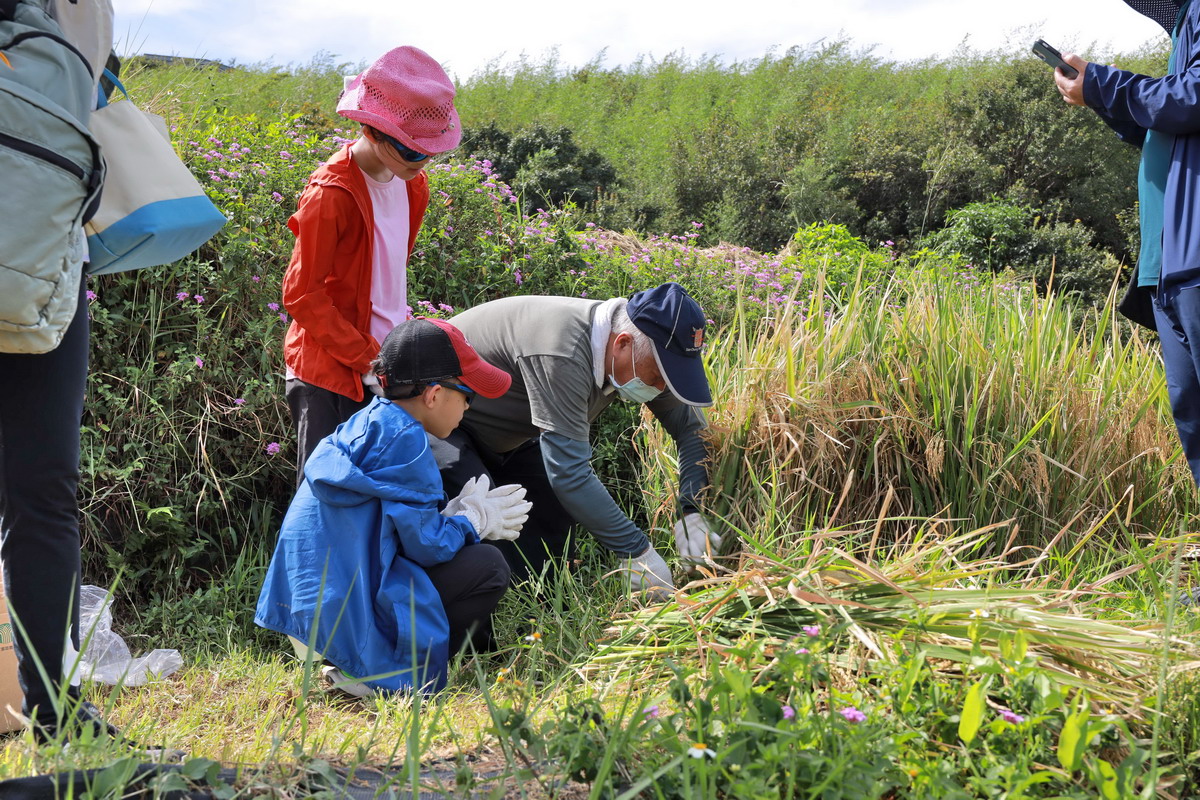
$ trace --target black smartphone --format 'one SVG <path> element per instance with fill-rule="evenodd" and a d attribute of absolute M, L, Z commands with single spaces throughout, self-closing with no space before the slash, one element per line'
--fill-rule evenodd
<path fill-rule="evenodd" d="M 1048 64 L 1053 67 L 1061 69 L 1067 77 L 1073 79 L 1077 77 L 1078 71 L 1073 67 L 1063 61 L 1061 53 L 1042 39 L 1038 39 L 1032 46 L 1032 52 Z"/>

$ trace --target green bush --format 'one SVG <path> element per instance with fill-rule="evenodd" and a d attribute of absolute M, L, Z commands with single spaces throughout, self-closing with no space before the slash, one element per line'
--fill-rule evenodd
<path fill-rule="evenodd" d="M 928 237 L 925 244 L 946 255 L 958 253 L 973 265 L 991 272 L 996 272 L 1030 261 L 1032 238 L 1031 224 L 1033 213 L 1032 209 L 997 200 L 973 204 L 948 212 L 946 227 Z"/>
<path fill-rule="evenodd" d="M 1033 208 L 998 199 L 982 203 L 973 203 L 947 213 L 947 227 L 926 237 L 923 243 L 944 256 L 959 255 L 968 263 L 991 272 L 1010 270 L 1019 277 L 1035 279 L 1039 285 L 1078 295 L 1089 303 L 1100 303 L 1106 298 L 1120 267 L 1114 256 L 1093 246 L 1093 233 L 1077 220 L 1069 223 L 1043 220 Z"/>
<path fill-rule="evenodd" d="M 611 163 L 597 152 L 580 148 L 568 128 L 549 129 L 539 124 L 521 130 L 511 136 L 491 123 L 474 132 L 468 131 L 464 139 L 463 150 L 482 162 L 488 162 L 498 178 L 507 181 L 517 192 L 527 214 L 539 209 L 550 209 L 572 203 L 582 207 L 593 206 L 604 192 L 616 188 L 617 174 Z"/>

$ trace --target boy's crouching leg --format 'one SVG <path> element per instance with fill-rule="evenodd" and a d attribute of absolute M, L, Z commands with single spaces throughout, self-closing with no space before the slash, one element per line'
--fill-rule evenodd
<path fill-rule="evenodd" d="M 510 578 L 510 568 L 500 551 L 490 544 L 482 543 L 464 547 L 451 561 L 426 570 L 440 597 L 448 619 L 450 632 L 449 651 L 452 657 L 470 642 L 477 652 L 486 652 L 493 649 L 492 622 L 491 615 L 507 589 Z"/>

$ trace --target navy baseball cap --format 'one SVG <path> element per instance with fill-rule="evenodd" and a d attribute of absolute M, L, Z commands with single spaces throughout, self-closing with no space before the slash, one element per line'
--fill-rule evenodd
<path fill-rule="evenodd" d="M 1180 0 L 1125 0 L 1126 4 L 1139 13 L 1158 23 L 1170 35 L 1174 30 L 1180 10 L 1184 3 Z"/>
<path fill-rule="evenodd" d="M 628 299 L 627 312 L 633 324 L 653 342 L 655 358 L 668 389 L 680 401 L 691 406 L 712 406 L 712 398 L 702 359 L 706 322 L 703 310 L 679 283 L 670 282 L 651 289 L 635 293 Z"/>

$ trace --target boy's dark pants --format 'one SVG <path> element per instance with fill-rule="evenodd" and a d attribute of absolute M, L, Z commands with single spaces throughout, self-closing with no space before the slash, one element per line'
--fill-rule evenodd
<path fill-rule="evenodd" d="M 304 464 L 320 440 L 335 431 L 338 426 L 359 410 L 367 406 L 374 396 L 366 392 L 362 401 L 355 401 L 350 398 L 296 379 L 286 380 L 285 395 L 297 433 L 297 488 L 304 482 Z"/>
<path fill-rule="evenodd" d="M 449 498 L 455 497 L 470 478 L 487 474 L 495 486 L 517 483 L 527 488 L 526 499 L 533 503 L 529 518 L 517 540 L 492 542 L 503 554 L 511 570 L 514 584 L 528 577 L 540 575 L 547 563 L 562 566 L 573 556 L 573 546 L 569 534 L 575 522 L 559 501 L 547 477 L 539 442 L 536 438 L 508 453 L 495 454 L 482 447 L 463 429 L 459 427 L 443 440 L 429 435 L 430 445 L 441 473 L 444 488 Z"/>
<path fill-rule="evenodd" d="M 1200 287 L 1181 290 L 1173 299 L 1170 309 L 1164 310 L 1156 299 L 1153 305 L 1159 333 L 1170 401 L 1179 437 L 1194 477 L 1200 485 Z"/>
<path fill-rule="evenodd" d="M 64 647 L 68 631 L 78 648 L 80 549 L 77 491 L 79 481 L 80 429 L 88 363 L 89 327 L 85 288 L 81 285 L 79 307 L 58 348 L 43 354 L 0 354 L 0 500 L 0 558 L 9 607 L 25 632 L 21 636 L 15 620 L 13 629 L 26 714 L 37 706 L 36 722 L 45 725 L 55 724 L 55 713 L 52 700 L 61 683 Z M 49 678 L 49 685 L 42 679 L 34 655 Z"/>
<path fill-rule="evenodd" d="M 509 586 L 510 571 L 505 559 L 498 549 L 487 543 L 465 546 L 448 562 L 425 569 L 440 597 L 449 623 L 449 653 L 452 658 L 469 640 L 476 651 L 485 652 L 493 649 L 491 615 Z"/>

